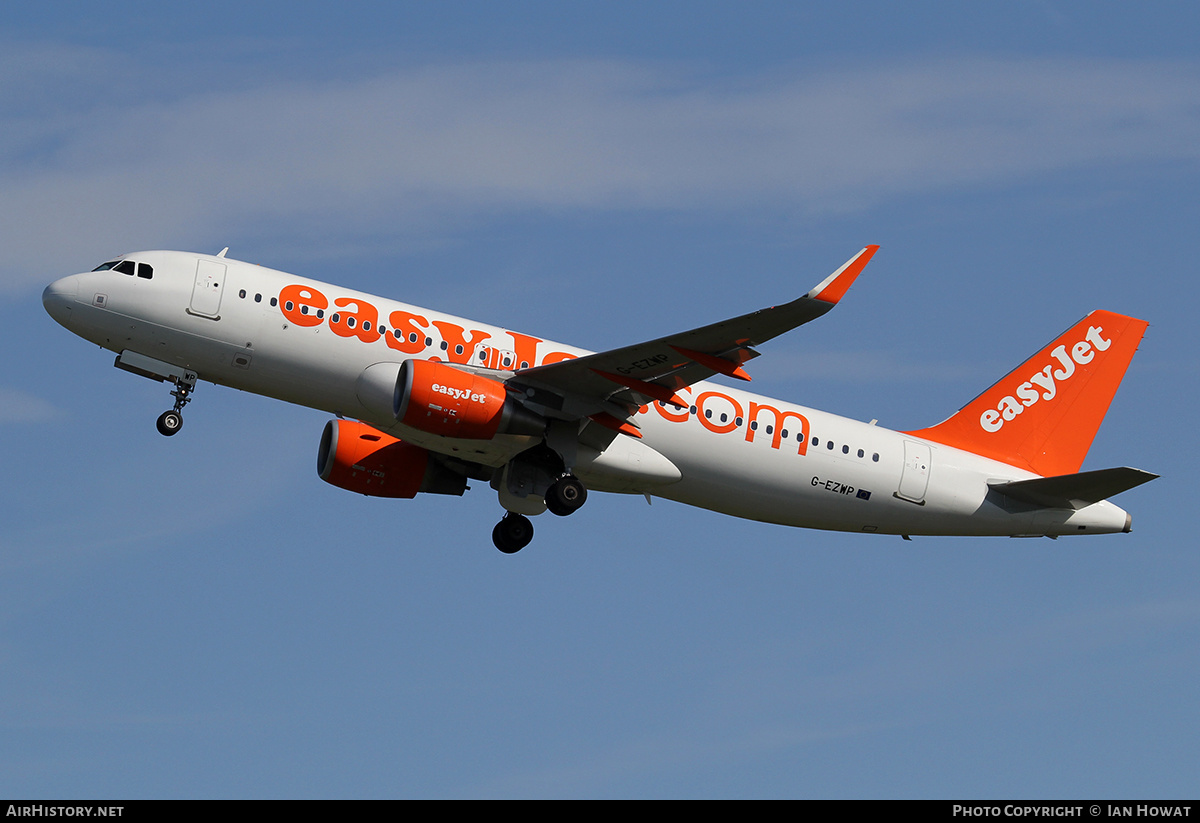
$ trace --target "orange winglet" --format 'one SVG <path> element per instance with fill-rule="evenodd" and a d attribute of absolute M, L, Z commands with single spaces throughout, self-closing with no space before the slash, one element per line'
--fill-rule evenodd
<path fill-rule="evenodd" d="M 589 419 L 609 429 L 635 437 L 642 438 L 642 434 L 635 426 L 630 423 L 622 421 L 615 417 L 605 412 L 600 412 L 589 416 Z"/>
<path fill-rule="evenodd" d="M 671 348 L 680 354 L 698 364 L 724 375 L 748 381 L 752 379 L 740 366 L 724 358 L 671 345 Z"/>
<path fill-rule="evenodd" d="M 867 245 L 859 254 L 852 258 L 810 292 L 808 296 L 828 303 L 835 304 L 840 300 L 879 248 L 879 245 Z"/>
<path fill-rule="evenodd" d="M 595 369 L 590 369 L 596 374 L 608 380 L 627 387 L 654 399 L 673 404 L 679 407 L 685 407 L 689 404 L 684 402 L 672 391 L 667 387 L 625 376 L 602 371 Z"/>

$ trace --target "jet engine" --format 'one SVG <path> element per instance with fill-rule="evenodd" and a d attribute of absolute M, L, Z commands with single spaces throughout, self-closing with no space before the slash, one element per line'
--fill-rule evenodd
<path fill-rule="evenodd" d="M 397 498 L 413 498 L 418 492 L 463 495 L 468 479 L 433 458 L 428 450 L 392 437 L 358 421 L 330 420 L 325 426 L 319 448 L 317 466 L 320 478 L 338 487 L 370 496 Z"/>
<path fill-rule="evenodd" d="M 420 360 L 407 360 L 400 366 L 395 387 L 395 417 L 399 422 L 428 433 L 457 438 L 488 440 L 499 434 L 542 435 L 547 421 L 508 397 L 504 383 L 454 368 L 439 362 Z"/>

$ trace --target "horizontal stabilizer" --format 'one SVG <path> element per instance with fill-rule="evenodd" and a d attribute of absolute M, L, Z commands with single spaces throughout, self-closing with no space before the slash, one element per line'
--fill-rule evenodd
<path fill-rule="evenodd" d="M 1043 507 L 1080 509 L 1155 479 L 1159 475 L 1128 467 L 1119 467 L 1072 474 L 1001 483 L 988 484 L 991 489 L 1014 499 Z"/>

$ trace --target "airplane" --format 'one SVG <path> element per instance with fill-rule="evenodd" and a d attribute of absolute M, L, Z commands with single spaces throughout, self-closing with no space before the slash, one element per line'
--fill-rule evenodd
<path fill-rule="evenodd" d="M 808 292 L 789 302 L 665 337 L 597 353 L 225 257 L 169 250 L 122 254 L 87 272 L 60 278 L 44 289 L 43 304 L 52 318 L 72 332 L 115 353 L 116 368 L 172 385 L 175 404 L 156 420 L 159 432 L 172 437 L 183 427 L 183 411 L 201 379 L 331 413 L 319 440 L 317 470 L 324 482 L 369 496 L 412 499 L 419 493 L 463 495 L 472 479 L 493 487 L 505 514 L 492 532 L 499 550 L 515 554 L 533 539 L 531 517 L 547 511 L 565 517 L 583 506 L 591 490 L 659 497 L 751 520 L 817 529 L 897 535 L 989 535 L 1023 537 L 1130 532 L 1132 517 L 1107 499 L 1158 476 L 1129 466 L 1080 472 L 1083 460 L 1148 324 L 1113 312 L 1093 311 L 942 423 L 914 431 L 896 431 L 706 381 L 716 374 L 748 382 L 746 367 L 764 343 L 825 314 L 838 304 L 879 247 L 868 245 Z"/>

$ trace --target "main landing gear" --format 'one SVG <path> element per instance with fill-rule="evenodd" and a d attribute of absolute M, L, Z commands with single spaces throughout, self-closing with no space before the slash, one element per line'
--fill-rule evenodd
<path fill-rule="evenodd" d="M 587 489 L 575 475 L 565 474 L 549 485 L 544 494 L 545 507 L 554 514 L 560 516 L 567 516 L 575 512 L 587 501 Z M 519 551 L 531 542 L 533 535 L 533 526 L 527 516 L 510 510 L 495 527 L 492 535 L 494 544 L 502 552 L 510 555 Z"/>
<path fill-rule="evenodd" d="M 580 480 L 573 475 L 567 474 L 557 480 L 550 486 L 545 495 L 546 505 L 550 512 L 558 516 L 567 516 L 575 512 L 587 501 L 587 489 Z"/>
<path fill-rule="evenodd" d="M 533 526 L 529 519 L 523 515 L 512 512 L 508 512 L 498 524 L 494 527 L 492 535 L 495 546 L 502 552 L 508 554 L 513 554 L 525 547 L 533 538 Z"/>
<path fill-rule="evenodd" d="M 156 422 L 156 426 L 159 433 L 165 436 L 174 436 L 183 426 L 182 408 L 190 401 L 190 394 L 194 391 L 198 376 L 195 372 L 187 371 L 181 376 L 174 379 L 175 390 L 170 393 L 176 399 L 173 409 L 165 412 L 159 416 Z"/>

